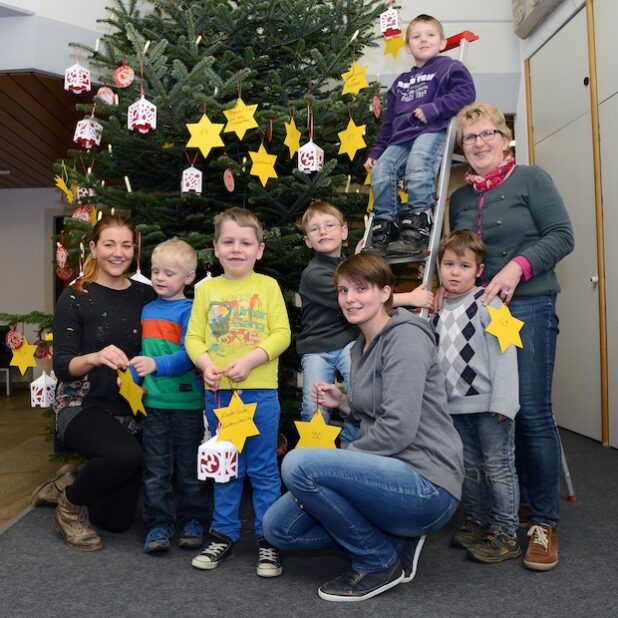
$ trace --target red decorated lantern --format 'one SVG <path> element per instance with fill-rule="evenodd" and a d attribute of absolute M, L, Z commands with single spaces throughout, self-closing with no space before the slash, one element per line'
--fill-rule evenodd
<path fill-rule="evenodd" d="M 78 94 L 89 91 L 91 90 L 90 71 L 83 67 L 77 62 L 75 64 L 65 70 L 64 89 L 73 93 Z"/>
<path fill-rule="evenodd" d="M 310 139 L 307 143 L 300 148 L 298 152 L 298 169 L 302 172 L 306 174 L 323 170 L 324 158 L 324 150 L 319 147 Z"/>
<path fill-rule="evenodd" d="M 181 189 L 181 193 L 194 193 L 201 196 L 202 190 L 202 172 L 192 165 L 184 170 L 182 174 Z"/>
<path fill-rule="evenodd" d="M 380 14 L 380 25 L 383 36 L 387 39 L 401 34 L 401 22 L 398 11 L 396 9 L 390 8 L 388 10 Z"/>
<path fill-rule="evenodd" d="M 147 133 L 151 130 L 156 129 L 157 109 L 155 105 L 150 102 L 142 95 L 140 99 L 131 105 L 128 109 L 127 125 L 129 130 L 136 130 L 141 133 Z"/>
<path fill-rule="evenodd" d="M 101 142 L 103 128 L 101 124 L 96 121 L 92 116 L 90 116 L 78 122 L 75 131 L 73 141 L 88 150 L 94 146 L 99 146 Z"/>

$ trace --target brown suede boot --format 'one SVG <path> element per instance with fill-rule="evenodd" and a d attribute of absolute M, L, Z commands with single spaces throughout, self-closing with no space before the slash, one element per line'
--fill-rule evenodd
<path fill-rule="evenodd" d="M 77 469 L 74 464 L 68 463 L 63 466 L 57 471 L 56 476 L 52 479 L 43 483 L 36 488 L 31 495 L 30 500 L 31 506 L 36 507 L 45 504 L 57 505 L 61 493 L 64 492 L 65 488 L 73 483 L 77 476 Z"/>
<path fill-rule="evenodd" d="M 75 549 L 82 551 L 94 551 L 102 549 L 103 545 L 100 537 L 90 526 L 87 507 L 74 505 L 67 499 L 65 490 L 60 493 L 54 521 L 56 531 L 63 537 L 67 545 Z"/>

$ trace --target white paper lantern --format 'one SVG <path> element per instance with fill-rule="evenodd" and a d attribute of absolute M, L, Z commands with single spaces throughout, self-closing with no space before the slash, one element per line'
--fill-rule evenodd
<path fill-rule="evenodd" d="M 219 442 L 216 435 L 204 443 L 198 448 L 197 476 L 201 481 L 212 477 L 216 482 L 223 483 L 227 482 L 232 478 L 236 478 L 238 474 L 238 452 L 233 443 L 224 439 Z"/>
<path fill-rule="evenodd" d="M 141 133 L 145 134 L 152 130 L 156 129 L 157 115 L 157 109 L 155 105 L 150 102 L 143 96 L 137 101 L 128 107 L 127 125 L 129 130 L 136 130 Z"/>
<path fill-rule="evenodd" d="M 193 166 L 190 167 L 185 169 L 182 174 L 181 189 L 181 193 L 194 193 L 201 196 L 202 190 L 202 172 Z"/>
<path fill-rule="evenodd" d="M 31 401 L 31 407 L 40 407 L 45 408 L 50 407 L 54 399 L 57 381 L 53 373 L 49 376 L 44 370 L 40 377 L 30 383 Z"/>
<path fill-rule="evenodd" d="M 298 152 L 298 168 L 301 172 L 306 173 L 318 172 L 323 169 L 324 161 L 324 150 L 319 147 L 310 139 L 306 144 L 301 147 Z"/>
<path fill-rule="evenodd" d="M 78 122 L 76 128 L 73 140 L 84 148 L 88 149 L 94 146 L 99 146 L 101 142 L 103 128 L 101 124 L 96 121 L 92 116 L 90 116 Z"/>
<path fill-rule="evenodd" d="M 391 8 L 380 14 L 380 25 L 382 34 L 386 38 L 390 38 L 401 34 L 401 23 L 398 11 L 395 9 Z"/>
<path fill-rule="evenodd" d="M 92 90 L 91 89 L 90 73 L 89 70 L 83 67 L 78 62 L 65 70 L 64 89 L 72 92 L 78 94 Z"/>

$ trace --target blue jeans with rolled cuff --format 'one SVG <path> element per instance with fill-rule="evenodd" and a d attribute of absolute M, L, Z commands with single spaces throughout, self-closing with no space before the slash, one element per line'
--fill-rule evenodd
<path fill-rule="evenodd" d="M 264 533 L 268 541 L 278 548 L 288 550 L 317 550 L 339 546 L 351 555 L 353 569 L 361 573 L 374 572 L 389 568 L 397 561 L 408 537 L 414 537 L 435 532 L 447 523 L 460 502 L 445 490 L 428 481 L 409 464 L 398 459 L 350 450 L 311 448 L 302 448 L 290 452 L 283 461 L 282 478 L 289 491 L 270 507 L 264 519 Z"/>

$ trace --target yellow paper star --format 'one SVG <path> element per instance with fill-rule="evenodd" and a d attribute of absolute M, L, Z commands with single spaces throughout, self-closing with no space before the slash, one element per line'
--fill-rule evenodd
<path fill-rule="evenodd" d="M 249 154 L 253 163 L 249 174 L 259 177 L 263 186 L 265 186 L 269 178 L 277 178 L 277 174 L 274 168 L 274 166 L 276 159 L 276 155 L 268 154 L 262 143 L 258 151 L 249 151 Z"/>
<path fill-rule="evenodd" d="M 290 158 L 293 158 L 294 154 L 298 151 L 300 147 L 300 143 L 301 133 L 296 127 L 294 118 L 292 118 L 290 123 L 284 122 L 286 130 L 286 137 L 284 143 L 289 149 Z"/>
<path fill-rule="evenodd" d="M 242 452 L 245 442 L 248 437 L 256 436 L 260 433 L 253 420 L 257 403 L 244 404 L 237 392 L 233 391 L 232 397 L 228 406 L 214 409 L 214 412 L 221 424 L 220 428 L 217 435 L 218 441 L 227 440 L 233 443 L 239 453 Z"/>
<path fill-rule="evenodd" d="M 341 74 L 344 80 L 344 86 L 341 94 L 346 94 L 351 93 L 358 94 L 361 89 L 368 87 L 368 82 L 365 75 L 368 69 L 368 66 L 362 67 L 353 61 L 350 70 Z"/>
<path fill-rule="evenodd" d="M 372 212 L 374 207 L 374 202 L 375 202 L 373 190 L 371 188 L 369 191 L 369 195 L 367 208 L 367 212 Z"/>
<path fill-rule="evenodd" d="M 222 132 L 235 132 L 240 140 L 242 140 L 247 130 L 253 128 L 258 127 L 258 124 L 253 117 L 257 108 L 257 104 L 247 106 L 239 97 L 235 107 L 229 110 L 223 110 L 228 122 Z"/>
<path fill-rule="evenodd" d="M 142 401 L 144 391 L 140 386 L 136 384 L 130 371 L 117 369 L 117 373 L 120 380 L 120 389 L 119 394 L 126 399 L 130 406 L 133 414 L 135 417 L 139 411 L 145 416 L 147 415 Z"/>
<path fill-rule="evenodd" d="M 400 35 L 394 36 L 388 39 L 384 39 L 384 55 L 391 55 L 395 58 L 397 57 L 400 50 L 404 47 L 405 43 L 404 38 Z"/>
<path fill-rule="evenodd" d="M 29 367 L 36 367 L 36 361 L 34 357 L 34 354 L 38 346 L 33 344 L 29 344 L 26 337 L 24 335 L 22 344 L 17 348 L 12 350 L 13 355 L 9 365 L 18 367 L 22 375 L 25 375 L 26 371 Z"/>
<path fill-rule="evenodd" d="M 223 127 L 223 123 L 212 123 L 206 114 L 203 114 L 198 123 L 188 123 L 186 126 L 190 133 L 191 137 L 185 146 L 188 148 L 199 148 L 205 159 L 212 148 L 225 146 L 220 136 Z"/>
<path fill-rule="evenodd" d="M 499 341 L 501 352 L 504 352 L 511 344 L 523 349 L 523 346 L 519 332 L 523 326 L 524 322 L 514 317 L 506 305 L 502 304 L 498 310 L 490 305 L 486 305 L 492 322 L 485 328 L 487 332 L 497 337 Z"/>
<path fill-rule="evenodd" d="M 399 199 L 402 204 L 407 204 L 408 200 L 408 192 L 403 189 L 399 188 L 398 189 L 398 195 Z"/>
<path fill-rule="evenodd" d="M 366 125 L 355 125 L 354 121 L 350 118 L 347 128 L 343 131 L 338 133 L 341 143 L 338 154 L 346 153 L 352 161 L 358 149 L 366 147 L 365 139 L 363 139 L 366 129 Z"/>
<path fill-rule="evenodd" d="M 322 415 L 317 409 L 312 418 L 309 422 L 298 421 L 294 421 L 300 436 L 300 440 L 297 444 L 296 448 L 310 447 L 336 448 L 334 441 L 341 431 L 341 428 L 326 424 Z"/>
<path fill-rule="evenodd" d="M 367 174 L 365 180 L 363 184 L 366 185 L 371 185 L 372 175 L 372 169 L 370 168 L 365 167 Z"/>
<path fill-rule="evenodd" d="M 98 221 L 98 211 L 96 207 L 93 207 L 91 213 L 90 223 L 93 227 Z"/>

